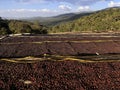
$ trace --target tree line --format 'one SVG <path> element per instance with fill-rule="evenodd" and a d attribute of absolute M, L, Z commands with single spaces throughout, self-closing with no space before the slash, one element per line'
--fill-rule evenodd
<path fill-rule="evenodd" d="M 41 25 L 36 21 L 33 23 L 25 21 L 15 20 L 3 20 L 0 16 L 0 35 L 11 34 L 27 33 L 40 34 L 47 34 L 48 33 L 47 29 L 49 29 L 45 26 Z"/>

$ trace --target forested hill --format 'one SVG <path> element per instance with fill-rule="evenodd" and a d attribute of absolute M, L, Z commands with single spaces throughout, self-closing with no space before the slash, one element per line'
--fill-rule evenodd
<path fill-rule="evenodd" d="M 46 34 L 47 32 L 47 27 L 44 26 L 39 24 L 38 22 L 34 22 L 34 23 L 24 21 L 16 20 L 3 20 L 0 16 L 0 35 L 11 34 L 27 33 L 40 34 Z"/>
<path fill-rule="evenodd" d="M 52 27 L 50 31 L 51 32 L 55 32 L 53 33 L 60 32 L 77 32 L 75 31 L 82 32 L 109 32 L 116 31 L 120 31 L 120 8 L 115 7 L 113 8 L 109 8 L 102 10 L 94 12 L 94 13 L 87 16 L 84 16 L 78 19 L 73 21 L 60 24 Z"/>
<path fill-rule="evenodd" d="M 47 26 L 51 26 L 58 25 L 58 24 L 66 22 L 75 20 L 80 18 L 80 17 L 88 15 L 92 13 L 93 12 L 83 12 L 79 13 L 68 13 L 55 16 L 49 17 L 35 17 L 23 19 L 20 20 L 27 21 L 31 22 L 38 21 L 42 24 Z"/>

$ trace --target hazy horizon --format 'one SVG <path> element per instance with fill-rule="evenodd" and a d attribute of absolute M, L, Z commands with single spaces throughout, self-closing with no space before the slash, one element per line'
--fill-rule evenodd
<path fill-rule="evenodd" d="M 50 0 L 52 1 L 48 0 L 0 0 L 1 5 L 0 6 L 0 16 L 6 18 L 15 18 L 32 17 L 39 17 L 37 16 L 43 17 L 47 17 L 54 16 L 67 13 L 74 13 L 79 12 L 94 11 L 99 10 L 111 7 L 119 7 L 120 5 L 120 1 L 118 0 L 71 0 L 73 1 L 69 0 Z"/>

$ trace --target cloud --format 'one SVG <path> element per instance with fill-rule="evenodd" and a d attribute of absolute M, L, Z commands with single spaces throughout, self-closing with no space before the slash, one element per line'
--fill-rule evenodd
<path fill-rule="evenodd" d="M 104 1 L 111 1 L 109 0 L 14 0 L 17 2 L 30 3 L 37 2 L 35 3 L 48 2 L 52 2 L 50 3 L 56 2 L 60 2 L 58 3 L 63 2 L 69 3 L 73 5 L 89 5 L 93 4 L 97 2 Z"/>
<path fill-rule="evenodd" d="M 55 10 L 45 9 L 10 9 L 8 10 L 0 10 L 0 16 L 3 17 L 14 17 L 18 18 L 23 17 L 31 17 L 42 16 L 46 17 L 51 15 L 51 16 L 59 14 L 62 14 L 60 13 L 59 12 Z M 8 15 L 8 13 L 9 13 L 9 14 Z"/>
<path fill-rule="evenodd" d="M 120 6 L 120 2 L 109 1 L 111 2 L 107 5 L 110 7 L 113 7 Z"/>
<path fill-rule="evenodd" d="M 59 9 L 66 11 L 71 11 L 72 8 L 70 6 L 66 5 L 59 5 L 59 7 L 58 5 Z"/>
<path fill-rule="evenodd" d="M 20 13 L 24 12 L 22 13 L 27 12 L 34 12 L 32 13 L 36 12 L 40 12 L 44 13 L 48 12 L 46 13 L 54 12 L 56 11 L 52 11 L 48 9 L 11 9 L 6 11 L 11 12 L 15 12 Z"/>
<path fill-rule="evenodd" d="M 29 8 L 36 8 L 38 9 L 16 9 L 4 10 L 0 10 L 0 16 L 7 17 L 13 17 L 11 16 L 18 17 L 29 17 L 33 16 L 31 17 L 38 16 L 52 16 L 68 12 L 72 12 L 85 11 L 89 11 L 92 4 L 99 2 L 105 1 L 103 2 L 110 1 L 111 1 L 109 4 L 109 6 L 115 6 L 117 5 L 118 7 L 119 3 L 116 3 L 112 1 L 110 0 L 12 0 L 10 1 L 15 1 L 15 3 L 13 4 L 19 5 L 19 2 L 21 6 L 22 8 L 26 8 L 28 6 L 26 5 L 27 6 L 21 5 L 22 4 L 27 4 L 34 5 L 32 6 L 34 7 L 30 6 Z M 48 5 L 47 7 L 44 8 L 43 6 L 44 6 L 43 4 Z M 43 8 L 44 9 L 39 9 L 38 10 L 39 6 L 42 6 L 39 8 Z M 51 9 L 46 9 L 46 8 L 50 8 Z M 34 6 L 35 5 L 36 3 L 36 6 Z M 18 8 L 17 6 L 16 8 Z M 58 5 L 60 6 L 57 6 Z M 51 10 L 52 9 L 54 10 Z"/>
<path fill-rule="evenodd" d="M 78 11 L 89 11 L 90 9 L 90 7 L 88 6 L 79 6 L 78 9 Z"/>
<path fill-rule="evenodd" d="M 47 1 L 45 0 L 13 0 L 18 3 L 28 4 L 37 3 L 42 3 Z"/>

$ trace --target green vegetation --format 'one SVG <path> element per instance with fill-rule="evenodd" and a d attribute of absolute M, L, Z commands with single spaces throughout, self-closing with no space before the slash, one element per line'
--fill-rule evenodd
<path fill-rule="evenodd" d="M 40 34 L 47 34 L 47 27 L 46 27 L 42 25 L 39 25 L 41 24 L 34 22 L 36 23 L 24 22 L 26 21 L 12 20 L 3 20 L 1 17 L 0 19 L 0 35 L 11 34 L 27 33 Z"/>
<path fill-rule="evenodd" d="M 81 18 L 79 17 L 85 16 L 91 14 L 91 12 L 85 12 L 83 13 L 69 13 L 56 16 L 48 17 L 36 17 L 24 19 L 22 20 L 26 21 L 33 22 L 37 20 L 39 22 L 44 25 L 48 26 L 52 26 L 57 25 L 61 23 L 62 23 L 75 20 Z"/>
<path fill-rule="evenodd" d="M 107 9 L 95 12 L 92 14 L 85 16 L 82 17 L 76 20 L 70 22 L 62 23 L 58 25 L 56 25 L 52 27 L 51 26 L 50 32 L 54 33 L 63 32 L 106 32 L 119 31 L 120 29 L 120 8 L 109 8 Z"/>
<path fill-rule="evenodd" d="M 2 19 L 0 16 L 0 34 L 4 35 L 12 32 L 10 31 L 8 26 L 7 21 L 3 20 Z"/>
<path fill-rule="evenodd" d="M 30 20 L 25 21 L 15 20 L 2 20 L 4 19 L 0 18 L 0 34 L 5 35 L 3 34 L 7 34 L 28 33 L 41 34 L 45 34 L 49 32 L 50 33 L 68 32 L 119 32 L 120 28 L 120 8 L 115 7 L 113 8 L 108 8 L 100 11 L 85 13 L 73 14 L 75 13 L 65 14 L 53 17 L 41 18 L 39 20 L 39 17 L 30 19 Z M 40 26 L 40 21 L 43 24 L 45 24 Z M 44 26 L 45 25 L 48 26 L 50 28 L 48 28 Z"/>

